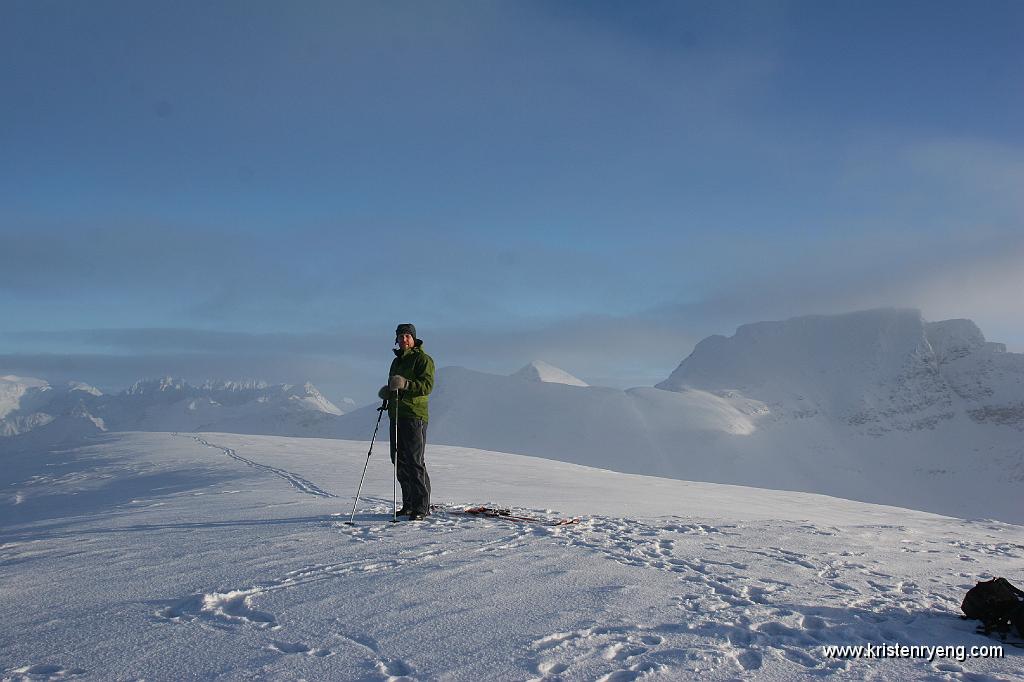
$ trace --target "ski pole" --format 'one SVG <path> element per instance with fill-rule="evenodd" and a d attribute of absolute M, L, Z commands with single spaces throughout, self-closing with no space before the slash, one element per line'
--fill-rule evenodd
<path fill-rule="evenodd" d="M 400 398 L 400 391 L 395 389 L 395 397 L 394 438 L 393 440 L 394 452 L 393 464 L 394 462 L 393 499 L 393 522 L 398 522 L 397 513 L 397 461 L 399 453 L 398 448 L 398 434 L 399 430 L 398 423 L 398 410 Z"/>
<path fill-rule="evenodd" d="M 382 406 L 378 408 L 378 416 L 371 440 L 364 468 L 360 479 L 350 519 L 347 525 L 354 525 L 354 517 L 360 494 L 361 488 L 365 475 L 379 425 L 384 410 L 387 409 L 387 400 L 383 399 Z"/>

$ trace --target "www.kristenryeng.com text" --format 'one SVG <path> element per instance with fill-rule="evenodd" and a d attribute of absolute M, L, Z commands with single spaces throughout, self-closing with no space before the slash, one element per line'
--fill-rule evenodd
<path fill-rule="evenodd" d="M 962 662 L 972 658 L 1003 658 L 1004 652 L 1002 645 L 984 645 L 976 646 L 954 645 L 918 645 L 884 644 L 852 645 L 823 645 L 824 655 L 829 658 L 850 659 L 892 659 L 921 658 L 931 662 L 937 658 L 954 660 Z"/>

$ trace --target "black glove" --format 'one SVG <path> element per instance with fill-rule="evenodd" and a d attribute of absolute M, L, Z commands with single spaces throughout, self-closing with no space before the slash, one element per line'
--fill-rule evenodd
<path fill-rule="evenodd" d="M 400 375 L 392 375 L 389 381 L 388 388 L 393 391 L 400 390 L 405 390 L 409 383 L 409 381 Z"/>

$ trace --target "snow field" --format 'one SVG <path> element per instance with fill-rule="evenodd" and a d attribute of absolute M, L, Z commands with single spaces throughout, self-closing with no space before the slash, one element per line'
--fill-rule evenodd
<path fill-rule="evenodd" d="M 992 645 L 957 615 L 962 594 L 978 580 L 999 574 L 1018 580 L 1024 554 L 1024 529 L 996 521 L 964 520 L 813 495 L 625 475 L 532 458 L 459 448 L 427 446 L 435 500 L 455 506 L 492 503 L 540 517 L 585 516 L 578 525 L 549 527 L 440 511 L 423 522 L 391 524 L 391 467 L 384 443 L 375 447 L 354 526 L 346 526 L 367 443 L 218 434 L 116 434 L 72 450 L 19 456 L 0 482 L 22 504 L 4 503 L 0 544 L 0 670 L 4 679 L 223 679 L 467 680 L 788 679 L 840 675 L 847 679 L 1020 679 L 1021 650 L 1009 648 L 1004 659 L 828 660 L 821 649 L 827 644 Z"/>

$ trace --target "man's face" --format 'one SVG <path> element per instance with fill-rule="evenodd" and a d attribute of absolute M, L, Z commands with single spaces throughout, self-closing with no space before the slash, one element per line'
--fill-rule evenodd
<path fill-rule="evenodd" d="M 401 350 L 406 350 L 412 348 L 415 342 L 415 340 L 411 334 L 405 333 L 397 336 L 398 344 Z"/>

